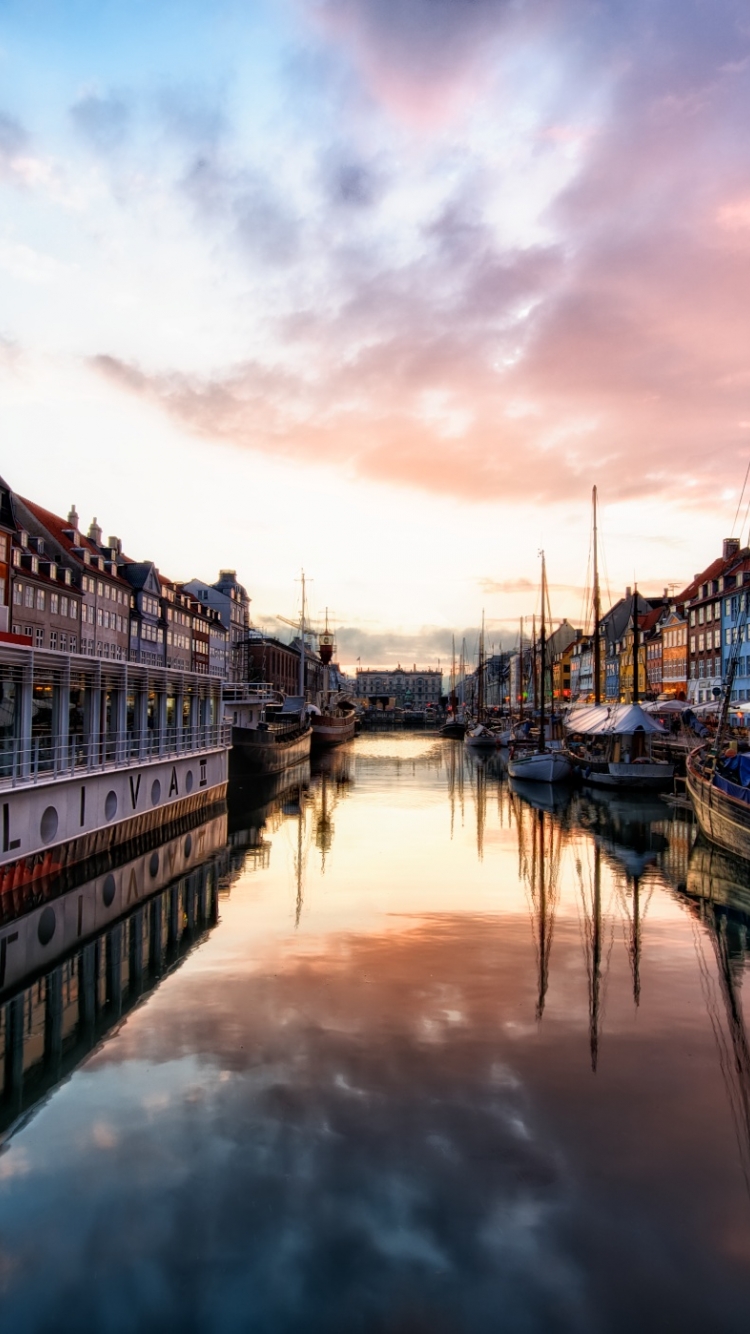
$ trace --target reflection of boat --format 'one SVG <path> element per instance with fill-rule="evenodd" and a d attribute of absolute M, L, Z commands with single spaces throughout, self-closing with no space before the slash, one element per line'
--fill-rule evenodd
<path fill-rule="evenodd" d="M 549 812 L 563 812 L 570 804 L 572 795 L 569 789 L 558 784 L 554 785 L 537 782 L 526 782 L 521 779 L 512 778 L 511 782 L 512 790 L 520 796 L 530 805 L 538 810 Z"/>
<path fill-rule="evenodd" d="M 674 775 L 674 765 L 651 756 L 652 737 L 664 735 L 664 730 L 637 702 L 629 705 L 592 706 L 574 710 L 565 721 L 569 738 L 567 753 L 574 768 L 585 783 L 610 788 L 660 790 L 670 786 Z"/>
<path fill-rule="evenodd" d="M 692 909 L 695 916 L 694 939 L 705 1002 L 713 1030 L 733 1121 L 740 1159 L 747 1188 L 750 1194 L 750 1049 L 742 1005 L 741 986 L 748 956 L 748 934 L 750 903 L 746 863 L 699 841 L 692 851 L 685 890 L 693 901 Z M 709 938 L 714 955 L 721 1005 L 716 997 L 717 983 L 703 953 L 704 932 Z M 723 1007 L 724 1025 L 720 1018 Z"/>
<path fill-rule="evenodd" d="M 6 1140 L 45 1099 L 161 980 L 173 971 L 218 921 L 219 892 L 226 886 L 226 816 L 225 812 L 197 827 L 121 862 L 114 858 L 78 887 L 14 917 L 12 932 L 6 932 L 1 965 L 0 997 L 4 1021 L 0 1031 L 0 1068 L 4 1073 L 0 1098 L 0 1137 Z"/>
<path fill-rule="evenodd" d="M 266 860 L 271 845 L 262 837 L 268 825 L 273 825 L 275 817 L 283 818 L 290 798 L 296 798 L 301 790 L 306 790 L 310 781 L 310 766 L 309 761 L 253 782 L 231 784 L 228 793 L 229 823 L 229 838 L 231 847 L 254 858 L 261 856 Z"/>

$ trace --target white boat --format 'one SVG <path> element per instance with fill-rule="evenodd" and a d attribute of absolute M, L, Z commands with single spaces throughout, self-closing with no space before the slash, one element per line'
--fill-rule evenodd
<path fill-rule="evenodd" d="M 520 780 L 554 784 L 565 780 L 571 776 L 572 766 L 563 751 L 546 749 L 541 751 L 518 754 L 508 759 L 508 773 L 510 777 Z"/>

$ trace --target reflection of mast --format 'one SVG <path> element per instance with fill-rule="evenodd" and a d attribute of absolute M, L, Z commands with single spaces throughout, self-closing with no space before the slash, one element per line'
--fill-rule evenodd
<path fill-rule="evenodd" d="M 297 848 L 295 859 L 295 867 L 297 892 L 296 900 L 295 928 L 299 927 L 303 902 L 303 795 L 301 782 L 299 786 L 298 803 L 299 807 L 298 814 L 298 825 Z"/>
<path fill-rule="evenodd" d="M 583 927 L 585 953 L 588 977 L 589 1001 L 589 1029 L 592 1072 L 596 1072 L 598 1063 L 599 1043 L 602 1009 L 602 978 L 603 932 L 601 881 L 601 849 L 596 841 L 594 847 L 594 867 L 590 917 L 585 893 L 583 893 L 584 922 Z M 581 871 L 579 862 L 579 876 Z"/>
<path fill-rule="evenodd" d="M 558 894 L 558 872 L 562 826 L 552 817 L 547 819 L 544 810 L 527 807 L 523 802 L 515 806 L 521 875 L 528 885 L 531 903 L 532 931 L 538 966 L 538 996 L 536 1010 L 537 1021 L 541 1021 L 544 1012 L 549 982 L 549 971 Z M 525 828 L 525 815 L 527 811 L 531 819 L 531 839 L 527 840 Z"/>
<path fill-rule="evenodd" d="M 487 795 L 486 782 L 487 776 L 485 766 L 479 761 L 476 766 L 476 800 L 477 822 L 477 852 L 479 860 L 483 860 L 483 850 L 486 815 L 486 799 Z"/>
<path fill-rule="evenodd" d="M 641 889 L 639 876 L 633 876 L 633 898 L 632 915 L 629 914 L 626 903 L 624 908 L 630 919 L 630 935 L 628 943 L 628 951 L 633 981 L 633 995 L 635 1006 L 639 1006 L 641 989 L 640 968 L 642 944 L 642 928 L 651 895 L 650 889 L 644 904 L 641 903 Z"/>
<path fill-rule="evenodd" d="M 744 963 L 744 947 L 739 958 L 731 956 L 728 915 L 711 904 L 700 904 L 700 917 L 708 932 L 715 954 L 720 989 L 726 1017 L 729 1041 L 723 1030 L 713 993 L 713 983 L 703 954 L 697 923 L 694 927 L 696 950 L 709 1017 L 717 1043 L 720 1065 L 726 1086 L 746 1187 L 750 1193 L 750 1049 L 739 991 Z"/>
<path fill-rule="evenodd" d="M 328 811 L 327 798 L 327 775 L 324 769 L 321 775 L 321 810 L 316 823 L 316 846 L 321 850 L 321 874 L 325 874 L 325 858 L 332 845 L 334 828 L 333 823 Z"/>

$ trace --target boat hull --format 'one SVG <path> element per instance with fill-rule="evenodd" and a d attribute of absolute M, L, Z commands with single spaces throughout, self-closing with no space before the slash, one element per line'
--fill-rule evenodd
<path fill-rule="evenodd" d="M 466 730 L 466 723 L 456 721 L 445 723 L 440 729 L 440 736 L 447 738 L 460 740 L 464 738 Z"/>
<path fill-rule="evenodd" d="M 571 765 L 566 756 L 558 751 L 554 751 L 515 756 L 508 759 L 508 773 L 511 778 L 525 781 L 552 784 L 565 781 L 571 776 Z"/>
<path fill-rule="evenodd" d="M 488 737 L 486 736 L 474 737 L 467 733 L 464 737 L 464 742 L 465 746 L 473 750 L 494 752 L 497 748 L 497 739 L 493 736 Z"/>
<path fill-rule="evenodd" d="M 269 730 L 265 733 L 253 728 L 232 727 L 232 746 L 229 758 L 229 777 L 267 776 L 308 759 L 311 751 L 312 729 L 308 728 L 289 737 L 279 737 Z"/>
<path fill-rule="evenodd" d="M 707 839 L 737 857 L 750 862 L 750 804 L 720 789 L 700 773 L 695 757 L 700 752 L 693 752 L 687 762 L 687 788 L 693 803 L 699 827 Z"/>
<path fill-rule="evenodd" d="M 314 716 L 311 721 L 312 731 L 312 751 L 316 751 L 339 745 L 352 739 L 355 735 L 356 720 L 354 714 L 338 716 L 322 714 Z"/>
<path fill-rule="evenodd" d="M 595 762 L 574 761 L 574 768 L 585 784 L 608 788 L 615 788 L 631 790 L 656 791 L 668 789 L 672 785 L 674 777 L 674 765 L 665 763 L 637 763 L 629 764 L 603 761 Z"/>

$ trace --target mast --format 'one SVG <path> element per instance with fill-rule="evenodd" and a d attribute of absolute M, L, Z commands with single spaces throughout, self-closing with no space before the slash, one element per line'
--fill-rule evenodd
<path fill-rule="evenodd" d="M 546 573 L 544 552 L 542 552 L 542 581 L 541 585 L 542 589 L 541 623 L 540 632 L 540 679 L 541 683 L 540 700 L 540 728 L 538 749 L 540 753 L 544 751 L 545 745 L 545 672 L 546 650 L 545 603 L 546 579 Z"/>
<path fill-rule="evenodd" d="M 598 487 L 594 486 L 592 495 L 593 503 L 593 578 L 594 582 L 593 595 L 594 631 L 594 701 L 596 705 L 601 705 L 601 658 L 600 627 L 601 613 L 598 559 L 597 491 Z"/>
<path fill-rule="evenodd" d="M 639 637 L 638 614 L 638 596 L 637 585 L 634 585 L 633 602 L 633 679 L 632 702 L 636 705 L 639 701 Z"/>
<path fill-rule="evenodd" d="M 534 695 L 534 708 L 538 707 L 539 701 L 538 670 L 536 672 L 536 611 L 531 617 L 531 694 Z"/>
<path fill-rule="evenodd" d="M 484 719 L 484 641 L 485 621 L 484 612 L 483 610 L 479 646 L 478 676 L 477 689 L 477 720 L 481 723 Z"/>
<path fill-rule="evenodd" d="M 520 617 L 519 624 L 519 663 L 518 672 L 519 720 L 523 720 L 523 621 L 523 617 Z"/>
<path fill-rule="evenodd" d="M 305 692 L 305 576 L 303 570 L 301 574 L 302 594 L 300 622 L 300 658 L 299 669 L 298 692 L 301 698 L 304 700 Z"/>
<path fill-rule="evenodd" d="M 451 679 L 451 692 L 450 701 L 453 720 L 455 722 L 457 715 L 456 671 L 455 634 L 452 637 L 452 656 Z"/>

